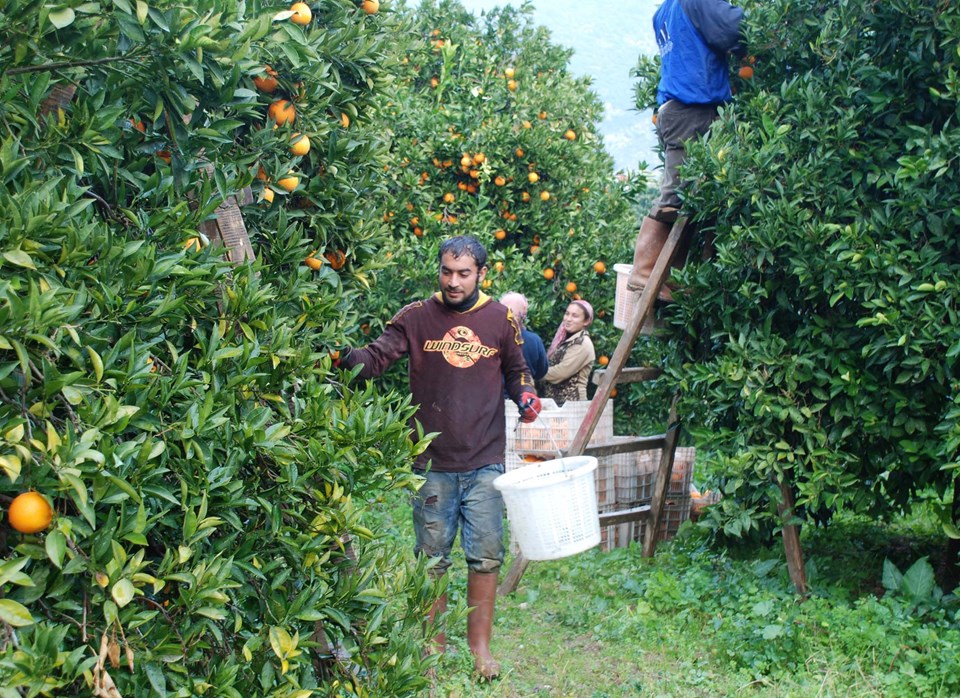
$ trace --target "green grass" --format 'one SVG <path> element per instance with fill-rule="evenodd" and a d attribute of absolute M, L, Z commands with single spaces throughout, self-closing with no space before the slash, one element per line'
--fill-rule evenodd
<path fill-rule="evenodd" d="M 518 697 L 725 696 L 791 697 L 822 696 L 960 696 L 960 629 L 952 596 L 920 607 L 885 591 L 881 578 L 885 557 L 902 571 L 925 555 L 934 563 L 943 545 L 932 524 L 912 522 L 888 527 L 858 518 L 838 518 L 827 527 L 804 530 L 804 549 L 812 594 L 800 604 L 789 580 L 780 545 L 727 550 L 711 547 L 705 535 L 689 526 L 676 541 L 661 545 L 654 559 L 644 559 L 636 546 L 605 553 L 596 549 L 561 560 L 531 563 L 516 592 L 499 600 L 492 649 L 503 665 L 502 678 L 490 684 L 477 684 L 465 638 L 465 620 L 455 612 L 448 630 L 449 651 L 441 661 L 432 695 L 457 697 L 490 696 Z M 464 606 L 466 568 L 457 549 L 449 581 L 451 606 Z M 408 507 L 400 504 L 389 512 L 394 531 L 412 545 Z"/>

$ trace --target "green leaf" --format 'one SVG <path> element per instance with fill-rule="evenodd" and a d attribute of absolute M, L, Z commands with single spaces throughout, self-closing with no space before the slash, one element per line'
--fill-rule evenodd
<path fill-rule="evenodd" d="M 119 608 L 125 607 L 134 598 L 135 592 L 135 588 L 133 584 L 129 579 L 123 578 L 114 584 L 111 590 L 111 596 Z"/>
<path fill-rule="evenodd" d="M 3 257 L 8 261 L 15 265 L 33 270 L 37 269 L 36 268 L 30 255 L 22 250 L 12 250 L 3 253 Z"/>
<path fill-rule="evenodd" d="M 902 590 L 914 600 L 918 602 L 930 600 L 935 587 L 934 569 L 925 556 L 915 562 L 903 575 Z"/>
<path fill-rule="evenodd" d="M 49 21 L 58 29 L 62 29 L 73 23 L 75 19 L 75 14 L 72 8 L 67 7 L 51 12 L 48 16 Z"/>
<path fill-rule="evenodd" d="M 36 622 L 27 608 L 18 602 L 8 599 L 0 599 L 0 620 L 14 627 L 22 627 L 34 624 Z"/>
<path fill-rule="evenodd" d="M 60 530 L 52 530 L 46 537 L 45 544 L 45 548 L 47 556 L 50 560 L 58 569 L 62 568 L 63 560 L 66 549 L 66 537 Z"/>

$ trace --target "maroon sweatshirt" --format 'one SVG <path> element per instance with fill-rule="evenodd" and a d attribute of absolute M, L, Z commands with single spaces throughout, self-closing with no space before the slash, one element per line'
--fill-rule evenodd
<path fill-rule="evenodd" d="M 347 369 L 362 363 L 361 378 L 380 376 L 392 363 L 404 355 L 409 355 L 408 377 L 414 403 L 419 408 L 414 418 L 422 424 L 425 433 L 439 432 L 426 451 L 417 458 L 416 468 L 425 468 L 430 461 L 433 470 L 440 472 L 466 472 L 494 463 L 505 462 L 505 413 L 503 390 L 517 403 L 524 392 L 535 392 L 532 379 L 523 356 L 521 330 L 506 307 L 482 293 L 473 307 L 463 313 L 447 308 L 438 292 L 430 298 L 407 305 L 392 318 L 379 338 L 366 347 L 353 350 L 341 359 L 341 366 Z"/>

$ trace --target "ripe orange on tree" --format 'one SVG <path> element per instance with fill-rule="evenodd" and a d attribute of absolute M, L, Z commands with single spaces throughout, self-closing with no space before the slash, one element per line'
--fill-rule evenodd
<path fill-rule="evenodd" d="M 290 18 L 293 23 L 303 26 L 309 24 L 312 18 L 312 12 L 310 6 L 303 2 L 297 2 L 290 6 L 290 10 L 294 13 Z"/>
<path fill-rule="evenodd" d="M 361 6 L 365 13 L 369 15 L 377 14 L 379 10 L 380 6 L 379 0 L 363 0 Z"/>
<path fill-rule="evenodd" d="M 344 112 L 340 115 L 340 123 L 344 129 L 349 128 L 351 121 L 349 116 Z"/>
<path fill-rule="evenodd" d="M 540 198 L 543 202 L 548 201 L 551 197 L 551 195 L 549 191 L 544 190 L 540 194 Z"/>
<path fill-rule="evenodd" d="M 609 363 L 609 357 L 605 355 L 601 355 L 598 359 L 598 363 L 602 366 L 607 366 Z"/>
<path fill-rule="evenodd" d="M 455 202 L 456 198 L 455 194 L 451 192 L 448 192 L 443 195 L 443 201 L 446 203 L 451 204 Z"/>
<path fill-rule="evenodd" d="M 462 167 L 468 170 L 472 167 L 473 163 L 473 158 L 468 154 L 464 154 L 461 158 L 460 162 Z"/>
<path fill-rule="evenodd" d="M 19 494 L 11 503 L 7 513 L 9 525 L 21 533 L 29 534 L 37 533 L 46 529 L 52 521 L 53 513 L 52 507 L 42 495 L 35 491 L 29 491 Z"/>
<path fill-rule="evenodd" d="M 289 192 L 293 192 L 299 184 L 300 179 L 291 170 L 286 176 L 278 180 L 277 185 Z"/>
<path fill-rule="evenodd" d="M 567 292 L 572 294 L 576 292 L 577 288 L 577 284 L 575 282 L 571 281 L 566 284 L 565 288 Z"/>
<path fill-rule="evenodd" d="M 146 129 L 144 122 L 140 119 L 130 118 L 129 121 L 130 126 L 141 133 L 145 133 Z"/>
<path fill-rule="evenodd" d="M 497 176 L 494 181 L 495 185 L 503 187 L 506 183 L 506 179 L 502 176 Z"/>
<path fill-rule="evenodd" d="M 517 147 L 515 151 L 515 153 L 516 157 L 520 158 L 524 157 L 525 153 L 525 152 L 522 147 Z"/>
<path fill-rule="evenodd" d="M 512 67 L 508 67 L 504 69 L 504 74 L 506 78 L 511 79 L 515 77 L 515 69 Z"/>
<path fill-rule="evenodd" d="M 296 110 L 294 104 L 285 99 L 276 99 L 268 108 L 268 118 L 275 122 L 275 126 L 280 126 L 294 123 L 296 119 Z"/>
<path fill-rule="evenodd" d="M 167 150 L 159 150 L 154 154 L 168 165 L 170 165 L 172 160 L 172 155 L 171 151 Z"/>
<path fill-rule="evenodd" d="M 502 240 L 501 241 L 505 239 L 507 234 L 505 230 L 501 229 L 498 229 L 494 234 L 495 239 L 500 240 Z"/>
<path fill-rule="evenodd" d="M 521 197 L 523 202 L 528 202 L 531 200 L 531 196 L 528 192 L 524 191 L 523 193 L 522 191 Z"/>
<path fill-rule="evenodd" d="M 564 134 L 564 138 L 570 141 L 576 140 L 577 134 L 573 129 L 567 129 Z"/>
<path fill-rule="evenodd" d="M 473 156 L 472 161 L 473 164 L 479 165 L 486 161 L 486 155 L 482 152 L 478 152 Z"/>
<path fill-rule="evenodd" d="M 518 86 L 516 81 L 511 79 L 507 83 L 507 87 L 509 91 L 516 91 L 516 90 Z"/>
<path fill-rule="evenodd" d="M 202 245 L 201 241 L 199 237 L 193 236 L 186 240 L 183 246 L 184 250 L 189 252 L 194 251 L 200 251 Z"/>
<path fill-rule="evenodd" d="M 259 91 L 269 94 L 273 93 L 280 84 L 277 78 L 278 74 L 271 66 L 265 64 L 261 73 L 253 77 L 254 84 Z"/>
<path fill-rule="evenodd" d="M 296 156 L 304 156 L 308 154 L 311 148 L 311 144 L 308 136 L 298 133 L 294 133 L 291 137 L 291 141 L 290 152 Z"/>
<path fill-rule="evenodd" d="M 275 192 L 271 189 L 269 187 L 265 187 L 263 191 L 262 201 L 268 204 L 272 204 L 274 200 L 275 196 Z"/>
<path fill-rule="evenodd" d="M 605 263 L 602 261 L 598 261 L 593 265 L 594 271 L 598 274 L 602 274 L 606 273 L 607 269 Z"/>
<path fill-rule="evenodd" d="M 741 79 L 748 80 L 752 79 L 754 75 L 754 70 L 750 65 L 746 65 L 739 68 L 738 75 Z"/>
<path fill-rule="evenodd" d="M 316 271 L 320 269 L 323 264 L 323 260 L 314 256 L 315 253 L 312 253 L 305 258 L 304 263 L 306 265 L 311 269 Z"/>
<path fill-rule="evenodd" d="M 545 268 L 542 273 L 543 273 L 543 277 L 547 280 L 551 280 L 555 277 L 555 272 L 553 268 Z"/>
<path fill-rule="evenodd" d="M 529 172 L 528 175 L 528 181 L 531 183 L 535 183 L 540 180 L 539 179 L 539 174 L 536 172 Z"/>

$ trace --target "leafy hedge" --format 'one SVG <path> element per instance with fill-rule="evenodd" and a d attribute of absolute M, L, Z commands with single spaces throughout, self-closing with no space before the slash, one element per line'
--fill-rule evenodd
<path fill-rule="evenodd" d="M 672 319 L 683 336 L 669 371 L 685 390 L 682 410 L 700 442 L 711 447 L 728 496 L 714 521 L 730 534 L 741 534 L 775 515 L 770 503 L 780 497 L 770 482 L 784 476 L 798 488 L 798 500 L 808 514 L 841 508 L 882 513 L 908 508 L 916 492 L 930 487 L 949 502 L 958 464 L 960 401 L 957 284 L 960 273 L 960 187 L 957 73 L 959 66 L 960 11 L 955 4 L 922 0 L 831 2 L 744 2 L 749 50 L 756 58 L 754 80 L 735 79 L 737 95 L 705 140 L 690 146 L 686 174 L 695 181 L 686 198 L 703 233 L 716 233 L 716 255 L 706 262 L 689 264 L 678 277 L 687 289 Z M 656 62 L 648 61 L 637 68 L 645 76 L 637 95 L 648 99 Z"/>
<path fill-rule="evenodd" d="M 47 532 L 28 536 L 0 526 L 0 695 L 125 695 L 409 695 L 422 685 L 420 620 L 436 592 L 420 569 L 361 523 L 364 502 L 386 489 L 410 487 L 409 463 L 420 448 L 405 425 L 412 408 L 403 396 L 340 384 L 327 353 L 356 327 L 356 303 L 377 267 L 384 231 L 368 210 L 385 150 L 381 127 L 371 123 L 388 83 L 391 49 L 406 33 L 388 14 L 369 15 L 351 2 L 315 2 L 310 25 L 291 24 L 287 9 L 256 2 L 66 4 L 54 7 L 24 0 L 10 0 L 0 14 L 0 232 L 0 499 L 5 507 L 18 492 L 36 489 L 52 503 L 57 516 Z M 271 186 L 275 204 L 244 209 L 257 261 L 233 265 L 199 231 L 221 202 L 255 182 L 258 199 Z M 265 109 L 279 95 L 295 101 L 298 131 L 309 133 L 315 148 L 303 158 L 290 155 L 291 127 L 270 128 Z M 74 85 L 77 94 L 44 117 L 39 115 L 53 85 Z M 278 93 L 262 94 L 253 84 L 268 62 L 279 75 Z M 338 250 L 344 263 L 311 270 L 303 258 Z M 302 176 L 291 195 L 274 183 L 291 168 Z"/>

